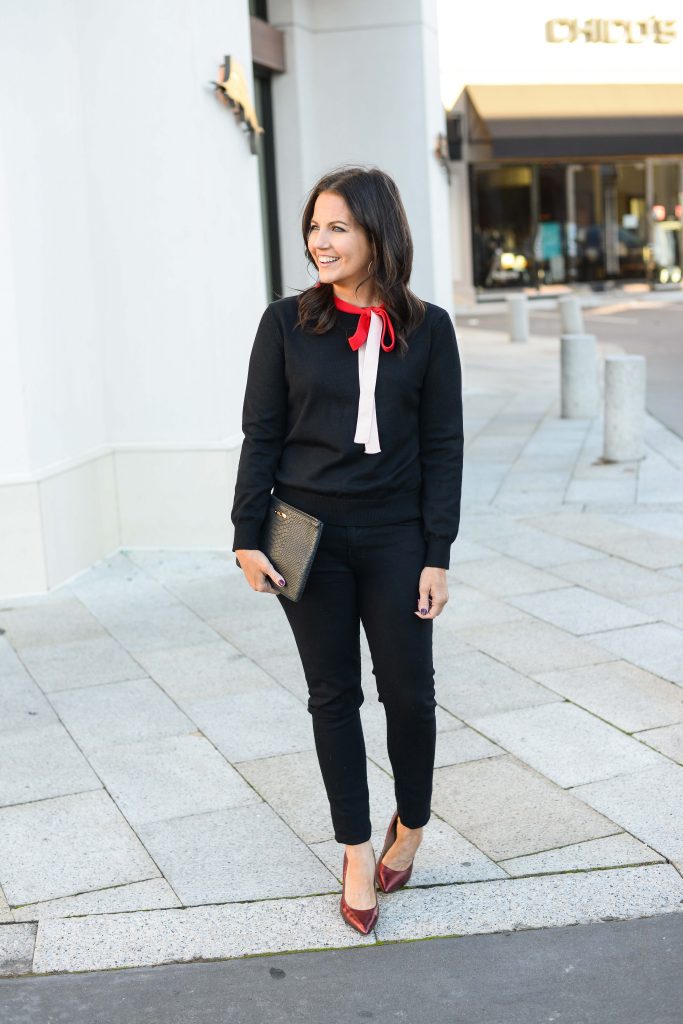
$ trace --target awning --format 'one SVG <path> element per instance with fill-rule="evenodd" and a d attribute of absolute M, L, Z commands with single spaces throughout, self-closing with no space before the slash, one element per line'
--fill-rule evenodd
<path fill-rule="evenodd" d="M 469 85 L 465 88 L 468 112 L 468 134 L 470 145 L 487 147 L 491 158 L 532 158 L 683 154 L 683 84 L 600 84 Z"/>

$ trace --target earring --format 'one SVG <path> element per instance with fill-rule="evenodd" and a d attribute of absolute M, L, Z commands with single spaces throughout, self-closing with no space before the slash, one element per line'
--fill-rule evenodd
<path fill-rule="evenodd" d="M 368 265 L 368 267 L 367 272 L 370 273 L 371 268 L 373 261 L 372 259 Z"/>

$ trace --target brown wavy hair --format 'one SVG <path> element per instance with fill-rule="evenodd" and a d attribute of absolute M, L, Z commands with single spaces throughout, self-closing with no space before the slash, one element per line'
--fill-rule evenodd
<path fill-rule="evenodd" d="M 407 337 L 422 321 L 426 313 L 426 304 L 412 292 L 408 285 L 412 269 L 413 243 L 405 210 L 396 184 L 389 175 L 376 167 L 342 166 L 323 175 L 312 188 L 306 200 L 302 216 L 302 228 L 307 264 L 318 271 L 308 248 L 310 226 L 317 197 L 321 192 L 333 192 L 343 198 L 356 221 L 364 230 L 371 248 L 374 272 L 360 283 L 374 277 L 377 293 L 386 308 L 394 327 L 398 353 L 403 358 L 408 350 Z M 297 326 L 313 334 L 321 334 L 333 327 L 337 319 L 333 286 L 329 283 L 304 289 L 299 296 Z"/>

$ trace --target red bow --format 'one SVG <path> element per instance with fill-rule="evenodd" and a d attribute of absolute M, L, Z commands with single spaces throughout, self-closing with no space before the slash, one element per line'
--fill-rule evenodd
<path fill-rule="evenodd" d="M 367 340 L 371 319 L 371 312 L 375 312 L 382 320 L 381 348 L 385 351 L 391 351 L 395 346 L 394 330 L 389 316 L 384 306 L 377 306 L 359 307 L 343 300 L 335 295 L 334 300 L 336 308 L 346 312 L 360 314 L 358 324 L 355 332 L 348 340 L 352 349 L 357 350 Z M 387 328 L 391 339 L 391 345 L 385 345 L 384 338 Z"/>

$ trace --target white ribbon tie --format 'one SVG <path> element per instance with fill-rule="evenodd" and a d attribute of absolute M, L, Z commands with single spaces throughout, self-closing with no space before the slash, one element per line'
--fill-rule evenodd
<path fill-rule="evenodd" d="M 380 452 L 375 400 L 375 391 L 383 323 L 380 316 L 371 310 L 371 319 L 367 339 L 358 349 L 358 361 L 360 390 L 356 431 L 353 442 L 365 444 L 365 454 L 372 454 Z"/>

